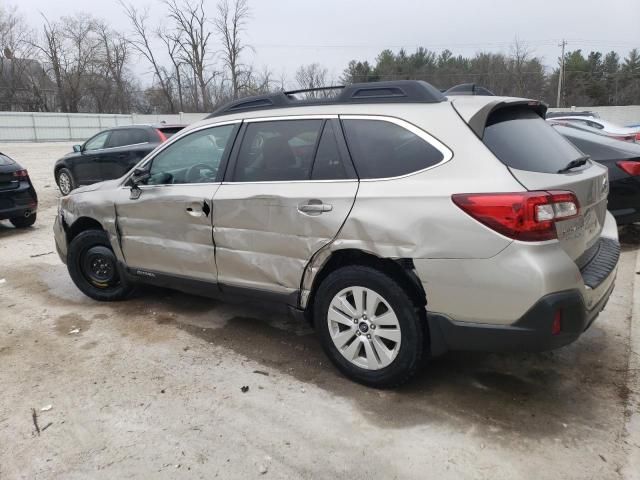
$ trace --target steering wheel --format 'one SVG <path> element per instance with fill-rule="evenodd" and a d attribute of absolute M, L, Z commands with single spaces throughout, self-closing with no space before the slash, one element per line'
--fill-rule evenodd
<path fill-rule="evenodd" d="M 211 166 L 203 163 L 199 163 L 188 168 L 188 169 L 185 175 L 185 180 L 190 183 L 197 183 L 196 180 L 200 180 L 202 178 L 201 171 L 203 169 L 214 171 Z"/>

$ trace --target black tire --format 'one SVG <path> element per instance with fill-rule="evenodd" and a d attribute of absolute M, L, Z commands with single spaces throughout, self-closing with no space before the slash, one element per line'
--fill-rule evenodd
<path fill-rule="evenodd" d="M 315 328 L 319 334 L 324 351 L 335 366 L 344 374 L 355 381 L 371 387 L 382 388 L 390 388 L 397 387 L 408 381 L 416 372 L 421 363 L 425 348 L 424 338 L 426 326 L 424 313 L 414 304 L 405 290 L 392 278 L 378 270 L 365 266 L 347 266 L 332 272 L 320 285 L 315 297 L 313 314 Z M 392 309 L 398 320 L 401 336 L 400 347 L 395 359 L 386 367 L 376 370 L 370 370 L 357 366 L 342 355 L 332 339 L 327 319 L 330 305 L 334 297 L 348 287 L 365 287 L 382 296 Z"/>
<path fill-rule="evenodd" d="M 64 167 L 59 169 L 56 173 L 56 182 L 62 195 L 67 195 L 77 187 L 71 171 Z M 66 186 L 67 184 L 64 178 L 68 179 L 68 192 Z"/>
<path fill-rule="evenodd" d="M 77 235 L 69 245 L 67 259 L 67 267 L 74 284 L 86 295 L 93 299 L 100 301 L 116 301 L 126 299 L 133 290 L 133 286 L 121 275 L 116 257 L 112 249 L 106 232 L 98 230 L 88 230 Z"/>
<path fill-rule="evenodd" d="M 23 217 L 15 217 L 8 220 L 13 224 L 14 227 L 22 229 L 23 228 L 27 228 L 33 226 L 36 221 L 37 217 L 36 212 L 27 217 L 21 216 Z"/>

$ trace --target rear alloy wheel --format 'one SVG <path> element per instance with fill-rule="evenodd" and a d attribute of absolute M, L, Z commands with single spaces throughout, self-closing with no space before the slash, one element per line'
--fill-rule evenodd
<path fill-rule="evenodd" d="M 68 195 L 75 187 L 74 181 L 71 173 L 67 168 L 62 168 L 58 171 L 56 180 L 62 195 Z"/>
<path fill-rule="evenodd" d="M 328 356 L 338 369 L 351 379 L 369 386 L 381 388 L 396 387 L 407 381 L 418 370 L 424 351 L 425 320 L 424 309 L 416 305 L 405 290 L 393 278 L 378 270 L 367 266 L 354 265 L 340 268 L 325 278 L 315 294 L 314 307 L 314 324 L 321 338 L 323 347 Z"/>
<path fill-rule="evenodd" d="M 337 293 L 334 297 L 330 305 L 327 316 L 328 328 L 334 345 L 346 360 L 357 366 L 369 370 L 379 370 L 391 364 L 399 352 L 402 334 L 397 316 L 386 300 L 373 290 L 363 287 L 349 287 Z"/>
<path fill-rule="evenodd" d="M 103 301 L 111 301 L 124 299 L 130 294 L 133 288 L 120 274 L 117 259 L 112 249 L 106 231 L 90 230 L 78 234 L 69 245 L 67 260 L 67 266 L 71 277 L 77 287 L 86 295 L 96 300 Z"/>

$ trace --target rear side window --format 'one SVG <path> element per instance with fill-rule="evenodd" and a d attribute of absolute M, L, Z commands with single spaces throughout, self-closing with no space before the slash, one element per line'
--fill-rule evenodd
<path fill-rule="evenodd" d="M 144 129 L 130 129 L 130 137 L 129 141 L 131 142 L 130 145 L 145 143 L 149 142 L 149 136 L 148 132 Z"/>
<path fill-rule="evenodd" d="M 582 156 L 581 152 L 577 149 L 544 120 L 531 110 L 527 108 L 509 108 L 499 110 L 490 115 L 484 133 L 483 142 L 504 165 L 515 169 L 543 173 L 556 173 L 567 166 L 569 162 Z"/>
<path fill-rule="evenodd" d="M 252 122 L 248 124 L 238 156 L 233 178 L 237 182 L 284 181 L 293 181 L 306 180 L 310 178 L 314 155 L 322 126 L 323 120 L 284 120 L 278 121 Z"/>
<path fill-rule="evenodd" d="M 113 130 L 109 139 L 108 148 L 113 148 L 144 143 L 148 142 L 148 135 L 146 131 L 142 129 L 121 129 L 117 130 Z"/>
<path fill-rule="evenodd" d="M 444 157 L 441 151 L 417 135 L 403 127 L 387 121 L 377 120 L 350 119 L 342 120 L 348 145 L 358 174 L 361 179 L 370 179 L 396 177 L 416 172 L 440 163 Z"/>
<path fill-rule="evenodd" d="M 336 180 L 349 178 L 349 175 L 342 160 L 332 122 L 328 121 L 325 125 L 318 147 L 312 170 L 312 180 Z"/>
<path fill-rule="evenodd" d="M 113 130 L 109 139 L 107 146 L 107 148 L 112 148 L 124 146 L 132 144 L 131 139 L 131 130 L 127 129 L 122 129 L 120 130 Z"/>

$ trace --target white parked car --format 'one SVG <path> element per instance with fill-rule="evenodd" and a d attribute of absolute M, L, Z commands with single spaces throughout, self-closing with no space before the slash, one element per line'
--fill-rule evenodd
<path fill-rule="evenodd" d="M 562 117 L 554 117 L 551 119 L 555 122 L 568 123 L 576 125 L 585 126 L 595 129 L 606 135 L 617 139 L 629 141 L 640 141 L 640 128 L 633 128 L 620 126 L 611 122 L 596 117 L 576 116 L 566 116 Z"/>

